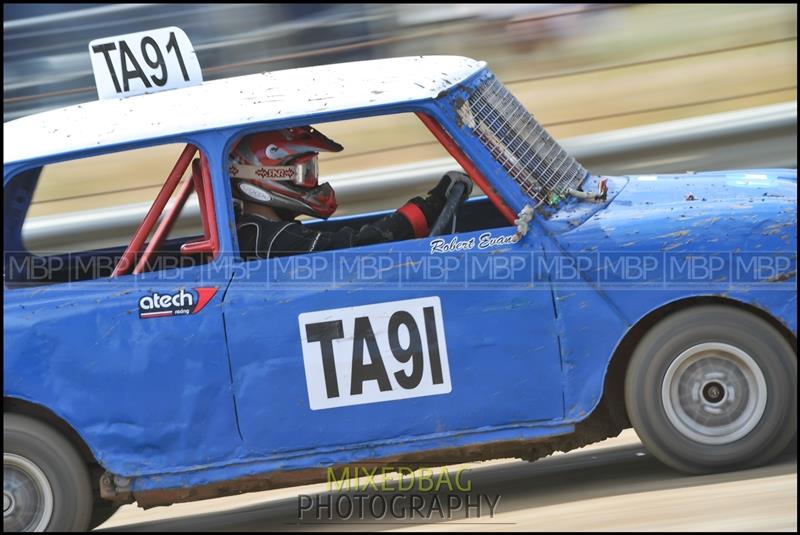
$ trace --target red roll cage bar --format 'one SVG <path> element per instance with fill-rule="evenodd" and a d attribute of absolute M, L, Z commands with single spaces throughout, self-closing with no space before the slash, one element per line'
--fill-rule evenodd
<path fill-rule="evenodd" d="M 466 172 L 474 182 L 487 196 L 493 204 L 501 213 L 509 223 L 513 225 L 517 216 L 514 213 L 472 162 L 463 152 L 447 132 L 442 128 L 440 124 L 431 117 L 425 113 L 417 112 L 416 114 L 419 118 L 448 152 Z"/>
<path fill-rule="evenodd" d="M 188 143 L 182 152 L 149 210 L 114 269 L 112 277 L 128 274 L 138 256 L 133 273 L 138 274 L 143 272 L 154 254 L 162 244 L 181 212 L 192 190 L 197 192 L 204 235 L 203 239 L 181 245 L 181 254 L 207 253 L 216 256 L 219 251 L 219 246 L 211 180 L 206 157 L 202 152 L 199 159 L 191 160 L 199 149 Z M 192 162 L 192 174 L 190 179 L 185 181 L 179 192 L 175 202 L 159 225 L 142 254 L 141 249 L 178 185 L 190 162 Z"/>

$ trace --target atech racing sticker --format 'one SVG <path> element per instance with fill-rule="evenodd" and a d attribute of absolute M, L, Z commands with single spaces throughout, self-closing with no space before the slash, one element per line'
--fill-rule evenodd
<path fill-rule="evenodd" d="M 139 298 L 139 315 L 141 319 L 181 315 L 189 315 L 199 313 L 213 297 L 217 290 L 215 286 L 205 288 L 198 288 L 188 291 L 182 289 L 177 292 L 162 294 L 156 292 Z"/>

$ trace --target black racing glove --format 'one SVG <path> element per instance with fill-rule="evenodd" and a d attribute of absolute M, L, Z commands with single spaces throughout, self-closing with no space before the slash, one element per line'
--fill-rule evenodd
<path fill-rule="evenodd" d="M 413 230 L 413 235 L 417 237 L 427 236 L 429 231 L 439 216 L 447 200 L 447 195 L 454 184 L 461 182 L 466 185 L 462 200 L 468 198 L 472 191 L 473 184 L 470 178 L 462 172 L 451 171 L 445 174 L 436 186 L 430 190 L 425 198 L 419 197 L 414 197 L 405 205 L 398 210 L 408 221 Z M 408 205 L 414 205 L 424 216 L 424 223 Z"/>
<path fill-rule="evenodd" d="M 466 186 L 461 201 L 466 200 L 471 194 L 473 187 L 472 180 L 464 173 L 456 171 L 450 171 L 443 176 L 435 187 L 429 191 L 425 200 L 429 203 L 438 208 L 437 213 L 443 208 L 452 187 L 457 183 L 462 183 Z"/>

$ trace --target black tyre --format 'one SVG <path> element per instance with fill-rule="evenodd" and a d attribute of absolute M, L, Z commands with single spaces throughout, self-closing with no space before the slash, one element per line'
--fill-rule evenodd
<path fill-rule="evenodd" d="M 625 396 L 629 419 L 646 448 L 664 463 L 684 472 L 699 473 L 746 468 L 766 463 L 782 452 L 797 431 L 797 365 L 795 352 L 786 340 L 766 321 L 746 311 L 721 305 L 704 305 L 674 313 L 655 325 L 637 345 L 626 373 Z"/>
<path fill-rule="evenodd" d="M 97 499 L 94 504 L 92 515 L 89 526 L 90 530 L 100 526 L 112 516 L 119 509 L 120 505 L 103 499 Z"/>
<path fill-rule="evenodd" d="M 69 442 L 52 428 L 37 420 L 17 414 L 4 414 L 4 531 L 87 531 L 92 512 L 93 498 L 86 465 Z"/>

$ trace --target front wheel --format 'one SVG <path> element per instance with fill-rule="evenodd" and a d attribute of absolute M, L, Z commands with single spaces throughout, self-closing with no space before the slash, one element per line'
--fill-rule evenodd
<path fill-rule="evenodd" d="M 684 310 L 670 315 L 652 328 L 636 347 L 626 374 L 625 393 L 627 410 L 631 423 L 647 449 L 664 463 L 687 473 L 700 473 L 750 467 L 768 462 L 784 449 L 796 432 L 797 378 L 796 354 L 785 339 L 763 319 L 740 309 L 718 305 L 707 305 Z"/>
<path fill-rule="evenodd" d="M 86 465 L 69 442 L 53 429 L 37 420 L 17 414 L 4 414 L 4 532 L 19 531 L 87 531 L 92 512 L 92 493 Z"/>

